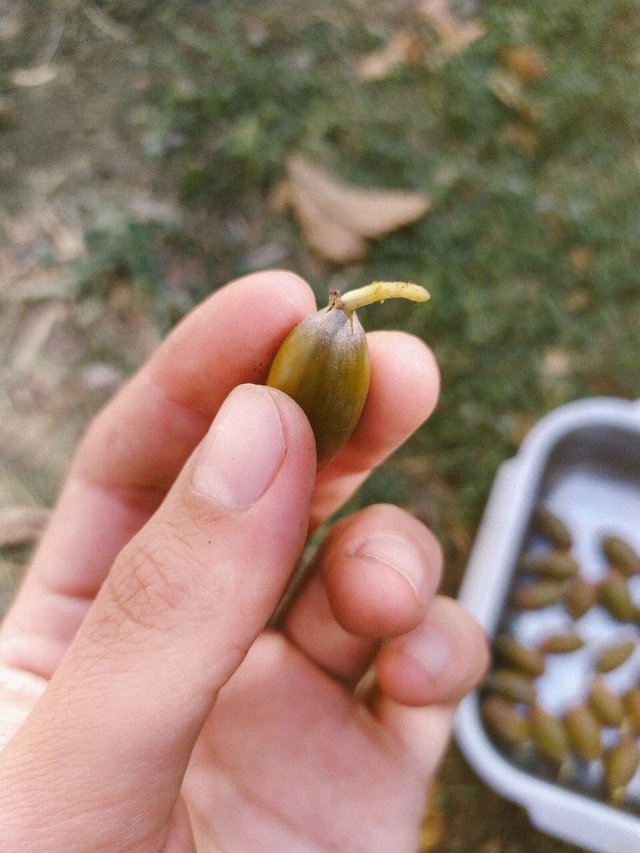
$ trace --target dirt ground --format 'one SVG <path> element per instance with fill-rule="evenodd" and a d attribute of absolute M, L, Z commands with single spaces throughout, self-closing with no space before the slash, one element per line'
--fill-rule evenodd
<path fill-rule="evenodd" d="M 176 48 L 166 30 L 154 32 L 144 15 L 145 3 L 129 3 L 127 14 L 111 17 L 108 4 L 35 0 L 0 0 L 0 138 L 0 506 L 50 506 L 77 440 L 89 417 L 158 342 L 161 332 L 157 319 L 149 316 L 126 282 L 113 277 L 104 292 L 84 292 L 82 266 L 87 257 L 87 234 L 104 228 L 116 236 L 132 223 L 180 224 L 196 239 L 216 222 L 201 222 L 181 206 L 175 191 L 177 177 L 151 153 L 155 115 L 151 94 L 168 72 L 167 53 Z M 576 849 L 534 830 L 523 811 L 497 796 L 478 779 L 452 744 L 440 772 L 433 807 L 440 826 L 439 839 L 425 834 L 424 848 L 447 853 L 569 853 Z M 203 259 L 173 252 L 164 256 L 166 277 L 179 288 L 204 276 Z M 20 572 L 18 559 L 6 559 L 2 567 L 5 605 Z"/>

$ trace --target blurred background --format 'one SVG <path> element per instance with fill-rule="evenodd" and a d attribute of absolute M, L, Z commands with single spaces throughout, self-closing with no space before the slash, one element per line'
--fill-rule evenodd
<path fill-rule="evenodd" d="M 526 4 L 504 0 L 327 0 L 323 3 L 129 0 L 0 0 L 0 602 L 6 606 L 64 475 L 75 443 L 89 419 L 191 306 L 234 276 L 269 267 L 288 267 L 310 280 L 322 305 L 330 288 L 345 289 L 383 278 L 415 280 L 432 291 L 432 301 L 422 308 L 395 301 L 360 312 L 365 328 L 401 327 L 424 338 L 435 351 L 443 374 L 441 402 L 430 423 L 372 477 L 350 508 L 383 499 L 405 505 L 434 529 L 444 544 L 447 562 L 443 591 L 455 595 L 497 466 L 515 453 L 527 430 L 545 413 L 568 400 L 597 395 L 637 398 L 640 386 L 640 7 L 635 0 L 533 0 Z M 433 790 L 421 850 L 469 853 L 568 853 L 576 849 L 533 830 L 523 812 L 485 788 L 452 744 Z"/>

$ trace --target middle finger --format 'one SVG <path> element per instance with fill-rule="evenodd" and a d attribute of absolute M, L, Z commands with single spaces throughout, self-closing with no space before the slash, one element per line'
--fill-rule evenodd
<path fill-rule="evenodd" d="M 308 581 L 285 615 L 280 629 L 320 667 L 349 686 L 359 682 L 376 653 L 381 639 L 405 634 L 421 622 L 440 580 L 442 560 L 438 542 L 423 525 L 407 513 L 392 505 L 374 505 L 342 520 L 331 529 L 317 556 Z"/>

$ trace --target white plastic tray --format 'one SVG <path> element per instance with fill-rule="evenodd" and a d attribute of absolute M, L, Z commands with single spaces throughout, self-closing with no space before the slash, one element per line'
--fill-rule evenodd
<path fill-rule="evenodd" d="M 510 619 L 510 630 L 522 639 L 535 642 L 537 632 L 564 630 L 570 618 L 560 606 L 539 612 L 509 615 L 507 599 L 517 562 L 527 535 L 534 506 L 542 501 L 569 523 L 574 540 L 573 549 L 584 576 L 596 581 L 605 571 L 598 543 L 603 532 L 617 533 L 640 551 L 640 403 L 607 398 L 594 398 L 567 404 L 545 417 L 529 433 L 516 456 L 502 465 L 497 474 L 458 597 L 492 637 L 506 619 Z M 503 796 L 524 806 L 536 827 L 595 853 L 640 853 L 640 770 L 629 787 L 630 801 L 619 809 L 586 790 L 575 790 L 543 775 L 534 775 L 501 751 L 487 733 L 480 715 L 478 692 L 464 699 L 456 716 L 455 735 L 461 749 L 475 771 Z M 557 664 L 539 680 L 539 700 L 548 710 L 561 713 L 570 703 L 584 699 L 594 656 L 601 644 L 634 634 L 640 644 L 640 626 L 619 624 L 598 606 L 581 618 L 578 628 L 587 641 L 584 649 L 568 658 L 558 656 Z M 611 676 L 610 686 L 620 691 L 640 682 L 640 645 L 633 656 Z M 640 577 L 633 579 L 635 600 L 640 605 Z"/>

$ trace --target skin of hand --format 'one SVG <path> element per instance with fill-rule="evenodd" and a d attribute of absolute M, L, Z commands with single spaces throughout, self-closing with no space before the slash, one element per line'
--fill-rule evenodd
<path fill-rule="evenodd" d="M 345 448 L 317 476 L 313 436 L 304 414 L 288 396 L 262 385 L 276 349 L 294 324 L 316 308 L 311 289 L 295 275 L 275 271 L 250 275 L 220 289 L 181 322 L 136 375 L 94 419 L 80 445 L 55 510 L 0 634 L 0 836 L 4 849 L 54 853 L 182 851 L 393 853 L 416 850 L 427 786 L 446 747 L 456 702 L 481 679 L 489 659 L 483 631 L 457 603 L 436 594 L 442 564 L 436 540 L 416 519 L 392 505 L 373 505 L 334 524 L 319 549 L 311 576 L 277 630 L 266 627 L 310 532 L 340 508 L 372 470 L 425 421 L 436 403 L 439 379 L 434 359 L 422 341 L 403 333 L 370 333 L 371 388 L 361 422 Z M 362 694 L 354 689 L 373 664 L 376 687 Z"/>

